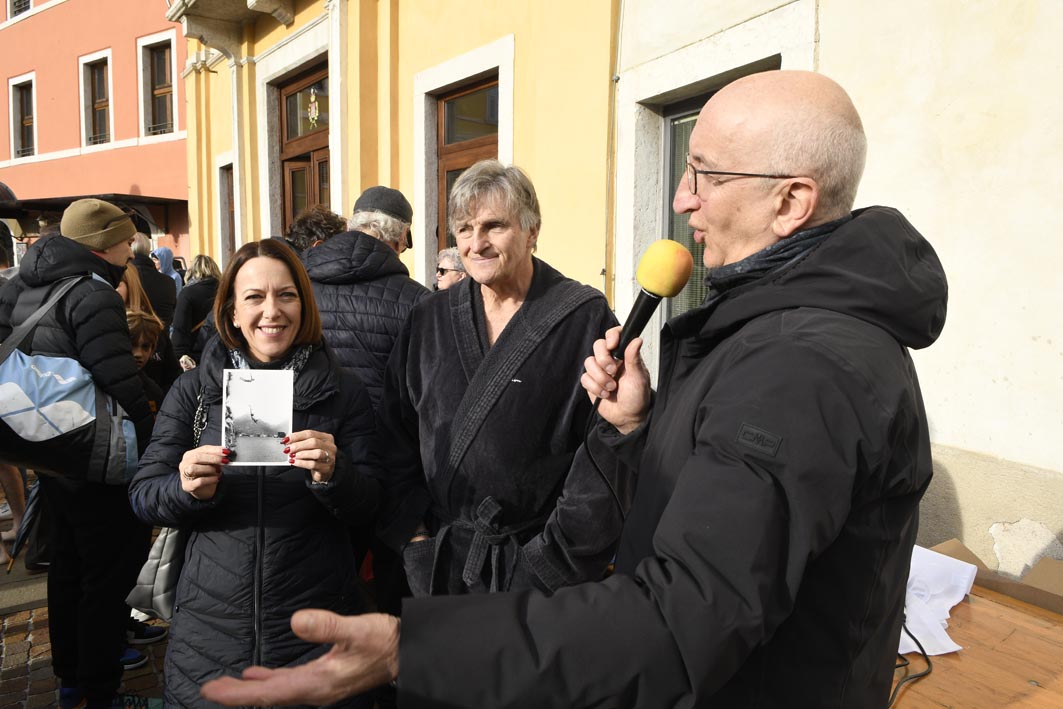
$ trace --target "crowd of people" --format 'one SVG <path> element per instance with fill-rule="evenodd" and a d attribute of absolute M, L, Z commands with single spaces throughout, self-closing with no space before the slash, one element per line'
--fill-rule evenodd
<path fill-rule="evenodd" d="M 207 255 L 197 255 L 183 280 L 167 247 L 155 247 L 122 210 L 98 199 L 77 200 L 64 213 L 58 233 L 38 238 L 0 292 L 0 342 L 29 315 L 26 304 L 71 276 L 87 275 L 34 332 L 29 350 L 75 357 L 128 414 L 138 437 L 139 471 L 122 486 L 40 475 L 52 516 L 48 599 L 53 659 L 63 707 L 108 706 L 118 692 L 130 637 L 143 637 L 124 600 L 147 556 L 152 526 L 180 529 L 186 538 L 164 669 L 166 706 L 547 707 L 791 706 L 884 708 L 892 680 L 919 501 L 932 476 L 927 422 L 909 349 L 933 344 L 944 323 L 948 284 L 932 247 L 898 211 L 882 207 L 853 210 L 867 149 L 859 114 L 842 87 L 818 73 L 774 70 L 736 80 L 716 93 L 698 115 L 672 208 L 688 216 L 707 271 L 708 299 L 665 325 L 655 390 L 636 339 L 619 352 L 620 326 L 602 293 L 567 277 L 535 254 L 544 228 L 534 184 L 522 169 L 486 159 L 460 174 L 449 194 L 448 227 L 457 246 L 438 252 L 435 293 L 413 279 L 400 257 L 411 245 L 411 203 L 393 187 L 374 186 L 360 194 L 349 221 L 320 206 L 299 215 L 286 235 L 243 244 L 220 269 Z M 291 370 L 293 388 L 292 426 L 275 441 L 282 464 L 247 462 L 225 434 L 233 419 L 223 395 L 223 371 Z"/>

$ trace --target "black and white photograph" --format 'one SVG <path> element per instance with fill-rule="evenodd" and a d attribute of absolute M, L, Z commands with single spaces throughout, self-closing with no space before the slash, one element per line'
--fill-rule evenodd
<path fill-rule="evenodd" d="M 289 457 L 284 451 L 283 439 L 291 432 L 293 403 L 293 374 L 291 370 L 267 370 L 225 369 L 223 375 L 223 446 L 235 452 L 231 465 L 243 466 L 254 465 L 289 465 Z"/>

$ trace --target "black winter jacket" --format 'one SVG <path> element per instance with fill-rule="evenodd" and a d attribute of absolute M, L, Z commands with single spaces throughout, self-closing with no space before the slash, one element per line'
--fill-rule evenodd
<path fill-rule="evenodd" d="M 638 467 L 638 487 L 624 527 L 614 575 L 603 583 L 561 589 L 549 598 L 533 594 L 501 594 L 489 597 L 409 600 L 403 606 L 400 701 L 403 707 L 636 707 L 884 709 L 894 672 L 910 557 L 918 524 L 918 503 L 931 478 L 929 434 L 916 374 L 908 349 L 931 345 L 943 328 L 948 290 L 941 265 L 931 247 L 895 209 L 863 209 L 804 256 L 667 323 L 662 338 L 659 392 L 648 423 L 626 437 L 604 423 L 598 427 L 596 457 L 603 470 L 618 458 Z M 500 659 L 507 658 L 492 682 L 455 682 Z"/>
<path fill-rule="evenodd" d="M 383 242 L 365 233 L 353 231 L 339 234 L 304 252 L 303 259 L 312 283 L 328 347 L 334 351 L 341 366 L 357 374 L 367 387 L 375 409 L 379 406 L 387 360 L 402 325 L 413 307 L 431 292 L 413 279 L 393 249 Z"/>
<path fill-rule="evenodd" d="M 92 279 L 81 282 L 65 295 L 55 310 L 41 321 L 33 334 L 30 353 L 72 357 L 88 370 L 96 383 L 119 402 L 135 425 L 139 450 L 143 452 L 151 435 L 153 419 L 131 350 L 131 343 L 122 300 L 115 287 L 125 269 L 111 265 L 78 243 L 57 234 L 40 239 L 29 248 L 22 260 L 17 275 L 0 289 L 0 342 L 33 313 L 25 301 L 19 303 L 19 295 L 28 288 L 51 287 L 66 276 L 91 275 Z"/>
<path fill-rule="evenodd" d="M 137 270 L 143 287 L 150 303 L 156 314 L 168 329 L 175 316 L 175 307 L 177 295 L 175 282 L 168 276 L 158 270 L 149 256 L 135 255 L 132 261 Z"/>
<path fill-rule="evenodd" d="M 174 352 L 177 358 L 187 354 L 198 363 L 205 341 L 198 337 L 204 321 L 212 309 L 219 284 L 218 280 L 213 278 L 204 278 L 187 284 L 178 295 L 176 309 L 174 313 L 172 339 Z"/>
<path fill-rule="evenodd" d="M 308 471 L 293 466 L 225 467 L 214 499 L 200 502 L 181 489 L 178 467 L 184 453 L 193 447 L 193 422 L 200 390 L 209 412 L 200 445 L 221 444 L 221 370 L 230 365 L 218 338 L 208 344 L 199 367 L 181 376 L 164 402 L 153 437 L 129 492 L 135 514 L 149 524 L 180 527 L 190 532 L 177 592 L 165 669 L 167 705 L 203 706 L 198 687 L 205 681 L 223 675 L 237 675 L 251 663 L 273 667 L 300 664 L 321 653 L 324 648 L 298 640 L 290 630 L 290 615 L 297 609 L 316 606 L 347 614 L 366 611 L 359 589 L 355 562 L 346 528 L 350 522 L 370 522 L 378 503 L 378 490 L 369 473 L 376 465 L 372 444 L 375 419 L 366 392 L 356 378 L 341 371 L 325 348 L 317 348 L 295 381 L 293 429 L 332 433 L 338 446 L 336 470 L 329 484 L 311 485 Z"/>

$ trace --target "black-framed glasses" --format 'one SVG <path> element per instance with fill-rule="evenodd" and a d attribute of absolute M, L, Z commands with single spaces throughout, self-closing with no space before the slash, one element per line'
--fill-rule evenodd
<path fill-rule="evenodd" d="M 723 176 L 744 177 L 778 179 L 790 179 L 798 177 L 794 175 L 753 173 L 728 171 L 706 170 L 701 170 L 694 167 L 690 160 L 689 154 L 686 155 L 686 169 L 688 188 L 692 195 L 697 195 L 697 175 Z"/>

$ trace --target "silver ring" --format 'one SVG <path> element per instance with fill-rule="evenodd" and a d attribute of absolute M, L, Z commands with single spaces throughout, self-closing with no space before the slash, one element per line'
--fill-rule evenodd
<path fill-rule="evenodd" d="M 192 480 L 196 477 L 194 475 L 188 472 L 182 472 L 181 476 L 188 480 Z"/>
<path fill-rule="evenodd" d="M 330 453 L 327 451 L 325 451 L 325 462 L 328 463 L 330 462 Z"/>

